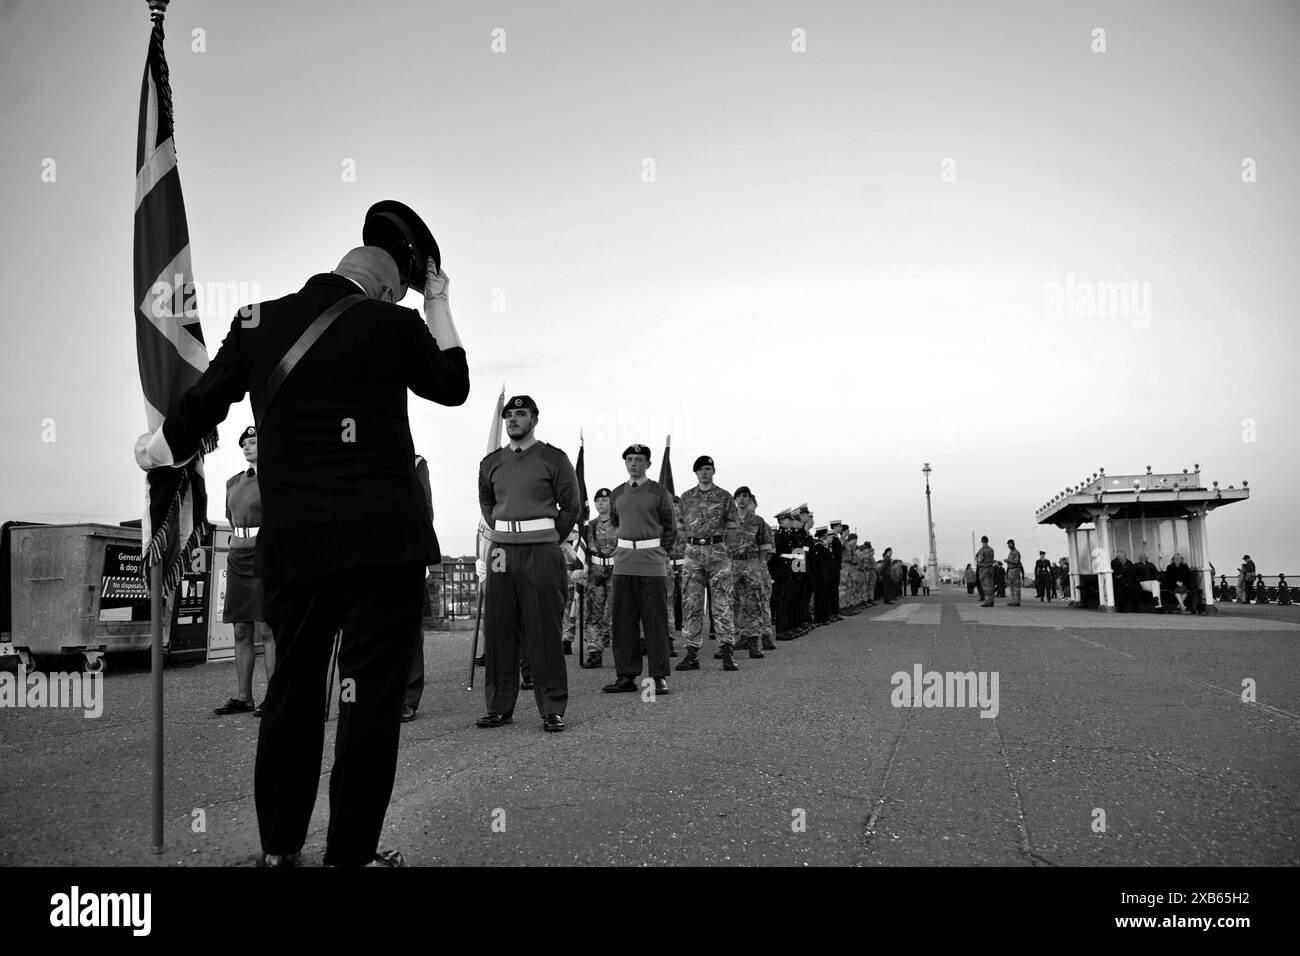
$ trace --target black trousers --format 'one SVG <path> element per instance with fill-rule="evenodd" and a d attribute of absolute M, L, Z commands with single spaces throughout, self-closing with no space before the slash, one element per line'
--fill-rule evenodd
<path fill-rule="evenodd" d="M 424 671 L 424 654 L 423 623 L 417 626 L 417 634 L 414 644 L 410 668 L 404 696 L 404 705 L 417 710 L 421 700 L 425 682 Z"/>
<path fill-rule="evenodd" d="M 773 628 L 777 634 L 785 633 L 791 627 L 788 614 L 790 591 L 790 580 L 786 577 L 773 578 L 771 605 Z"/>
<path fill-rule="evenodd" d="M 833 614 L 835 589 L 835 580 L 833 575 L 826 574 L 814 579 L 813 597 L 814 607 L 814 620 L 819 623 L 827 623 Z"/>
<path fill-rule="evenodd" d="M 316 798 L 323 752 L 327 676 L 335 635 L 342 628 L 338 665 L 340 697 L 334 755 L 329 784 L 330 817 L 324 862 L 339 866 L 363 865 L 373 860 L 394 782 L 404 690 L 410 672 L 413 644 L 420 625 L 424 566 L 417 563 L 347 569 L 307 582 L 264 581 L 264 613 L 276 636 L 277 662 L 264 698 L 255 767 L 255 800 L 262 846 L 265 853 L 284 855 L 302 850 Z"/>
<path fill-rule="evenodd" d="M 564 715 L 568 700 L 567 673 L 562 644 L 563 617 L 567 590 L 567 569 L 560 546 L 554 542 L 533 544 L 494 544 L 489 558 L 484 607 L 485 654 L 485 696 L 488 711 L 513 715 L 519 691 L 521 657 L 528 661 L 538 713 Z M 662 583 L 659 579 L 661 604 L 663 600 Z"/>
<path fill-rule="evenodd" d="M 612 578 L 612 640 L 616 673 L 620 677 L 638 677 L 642 668 L 642 656 L 640 647 L 641 631 L 644 628 L 649 675 L 653 678 L 666 678 L 669 674 L 669 641 L 664 579 L 615 573 Z"/>

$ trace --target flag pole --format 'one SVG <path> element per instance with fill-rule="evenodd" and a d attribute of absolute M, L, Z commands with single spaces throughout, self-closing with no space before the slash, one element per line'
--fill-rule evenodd
<path fill-rule="evenodd" d="M 155 562 L 150 571 L 152 713 L 153 723 L 152 758 L 152 834 L 154 854 L 162 854 L 164 847 L 163 816 L 163 752 L 163 634 L 162 619 L 164 607 L 162 570 L 161 562 Z"/>
<path fill-rule="evenodd" d="M 155 856 L 161 854 L 164 848 L 163 808 L 164 787 L 163 710 L 163 616 L 164 610 L 162 561 L 156 561 L 150 570 L 152 719 L 153 723 L 152 756 L 152 837 Z M 147 0 L 152 22 L 161 23 L 170 0 Z"/>

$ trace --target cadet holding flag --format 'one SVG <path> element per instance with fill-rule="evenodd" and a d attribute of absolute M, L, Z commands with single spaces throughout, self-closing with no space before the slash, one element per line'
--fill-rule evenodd
<path fill-rule="evenodd" d="M 705 593 L 707 588 L 713 619 L 721 646 L 724 671 L 735 671 L 739 669 L 733 658 L 735 636 L 731 563 L 726 541 L 738 528 L 739 513 L 732 495 L 713 483 L 714 463 L 710 456 L 700 456 L 693 462 L 698 484 L 681 495 L 677 532 L 685 538 L 686 548 L 684 569 L 683 634 L 688 651 L 675 668 L 679 671 L 699 669 L 698 653 L 705 629 Z"/>
<path fill-rule="evenodd" d="M 560 542 L 566 540 L 580 513 L 581 503 L 576 473 L 565 452 L 534 437 L 539 409 L 529 395 L 511 397 L 503 411 L 509 443 L 481 460 L 478 483 L 480 507 L 493 543 L 488 557 L 485 608 L 486 662 L 485 689 L 488 713 L 477 721 L 478 727 L 493 728 L 511 723 L 519 689 L 520 653 L 529 659 L 537 706 L 547 732 L 563 731 L 568 696 L 567 677 L 561 639 L 568 573 Z"/>

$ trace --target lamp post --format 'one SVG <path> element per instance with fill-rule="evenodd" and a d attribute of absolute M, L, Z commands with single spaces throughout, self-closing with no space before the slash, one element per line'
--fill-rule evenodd
<path fill-rule="evenodd" d="M 925 463 L 922 469 L 926 482 L 926 499 L 929 550 L 928 567 L 928 574 L 931 585 L 935 593 L 940 593 L 940 583 L 931 506 L 931 493 L 929 477 L 932 470 L 929 463 Z"/>

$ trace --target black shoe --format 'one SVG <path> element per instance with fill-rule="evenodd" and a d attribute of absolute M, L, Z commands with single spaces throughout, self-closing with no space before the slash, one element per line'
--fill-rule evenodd
<path fill-rule="evenodd" d="M 512 723 L 512 715 L 493 712 L 487 714 L 476 721 L 477 726 L 481 728 L 493 728 Z"/>
<path fill-rule="evenodd" d="M 218 708 L 214 709 L 214 714 L 221 716 L 243 713 L 252 713 L 255 709 L 254 704 L 250 701 L 243 701 L 236 698 L 230 698 L 226 704 Z"/>
<path fill-rule="evenodd" d="M 572 655 L 572 648 L 573 644 L 572 640 L 565 640 L 562 642 L 563 648 L 563 654 L 567 656 Z"/>
<path fill-rule="evenodd" d="M 635 678 L 630 676 L 620 676 L 613 682 L 607 685 L 602 688 L 603 692 L 608 693 L 616 693 L 635 692 L 639 689 Z"/>
<path fill-rule="evenodd" d="M 588 653 L 585 665 L 588 668 L 599 668 L 603 666 L 603 657 L 602 652 L 594 651 Z"/>
<path fill-rule="evenodd" d="M 697 670 L 701 667 L 698 657 L 698 648 L 688 646 L 685 656 L 676 664 L 674 670 L 679 671 Z"/>
<path fill-rule="evenodd" d="M 772 637 L 768 635 L 763 635 L 761 643 L 762 650 L 774 650 L 775 646 Z"/>
<path fill-rule="evenodd" d="M 301 853 L 296 852 L 288 854 L 279 855 L 263 853 L 258 857 L 257 866 L 261 868 L 294 868 L 299 865 Z"/>
<path fill-rule="evenodd" d="M 733 654 L 732 645 L 723 644 L 723 671 L 738 671 L 739 669 L 733 658 Z"/>
<path fill-rule="evenodd" d="M 406 867 L 402 854 L 396 850 L 384 850 L 377 851 L 373 859 L 368 863 L 363 865 L 366 867 Z"/>
<path fill-rule="evenodd" d="M 474 659 L 474 666 L 479 667 L 485 667 L 486 662 L 485 655 L 480 655 Z"/>
<path fill-rule="evenodd" d="M 751 643 L 748 648 L 748 655 L 750 659 L 763 659 L 765 656 L 757 643 Z"/>
<path fill-rule="evenodd" d="M 565 730 L 565 724 L 562 716 L 557 714 L 549 714 L 544 717 L 543 725 L 545 732 L 561 732 Z"/>
<path fill-rule="evenodd" d="M 775 639 L 779 641 L 787 642 L 795 639 L 795 635 L 790 632 L 781 632 L 783 633 L 778 633 Z"/>
<path fill-rule="evenodd" d="M 520 690 L 522 691 L 533 690 L 535 686 L 531 678 L 526 680 L 522 680 L 520 684 Z"/>
<path fill-rule="evenodd" d="M 258 704 L 252 713 L 255 718 L 261 718 L 263 715 L 263 704 Z"/>
<path fill-rule="evenodd" d="M 401 718 L 401 722 L 409 722 L 414 720 L 416 716 L 416 709 L 410 706 L 404 705 L 402 709 Z"/>
<path fill-rule="evenodd" d="M 995 603 L 991 602 L 984 602 L 979 605 L 982 607 L 993 607 Z"/>
<path fill-rule="evenodd" d="M 666 678 L 661 677 L 659 678 L 654 678 L 655 695 L 660 696 L 669 694 L 669 691 Z"/>

